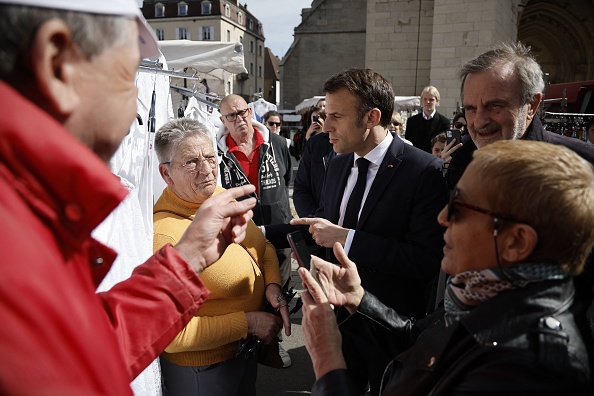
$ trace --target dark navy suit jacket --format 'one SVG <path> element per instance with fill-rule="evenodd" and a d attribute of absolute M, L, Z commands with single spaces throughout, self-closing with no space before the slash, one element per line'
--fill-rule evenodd
<path fill-rule="evenodd" d="M 399 137 L 394 137 L 374 180 L 362 209 L 357 228 L 348 255 L 357 265 L 363 287 L 402 315 L 420 317 L 424 315 L 431 282 L 438 273 L 443 253 L 443 228 L 437 223 L 437 216 L 447 202 L 447 188 L 441 171 L 442 161 L 433 156 L 405 143 Z M 335 156 L 328 166 L 320 207 L 315 216 L 324 218 L 338 225 L 340 204 L 354 158 L 352 153 Z M 327 249 L 327 257 L 332 260 L 331 249 Z"/>

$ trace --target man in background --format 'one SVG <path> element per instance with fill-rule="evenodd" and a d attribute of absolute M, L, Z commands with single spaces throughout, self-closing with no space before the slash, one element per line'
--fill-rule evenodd
<path fill-rule="evenodd" d="M 275 133 L 271 133 L 266 127 L 252 118 L 251 109 L 243 98 L 238 95 L 228 95 L 221 101 L 220 108 L 222 125 L 217 135 L 218 149 L 220 159 L 220 175 L 221 183 L 224 188 L 229 188 L 251 184 L 256 187 L 255 196 L 257 200 L 253 220 L 258 226 L 288 223 L 292 217 L 290 206 L 288 189 L 291 178 L 292 166 L 289 150 L 285 138 Z M 290 277 L 291 269 L 290 255 L 287 249 L 277 249 L 277 255 L 280 263 L 281 281 L 284 285 Z M 291 358 L 285 350 L 281 348 L 280 353 L 285 368 L 291 365 Z"/>
<path fill-rule="evenodd" d="M 416 147 L 431 154 L 431 141 L 433 137 L 449 128 L 450 124 L 449 119 L 443 115 L 439 114 L 436 109 L 439 105 L 440 99 L 440 92 L 433 86 L 427 86 L 422 91 L 421 96 L 422 112 L 409 118 L 406 124 L 405 139 L 409 140 Z"/>

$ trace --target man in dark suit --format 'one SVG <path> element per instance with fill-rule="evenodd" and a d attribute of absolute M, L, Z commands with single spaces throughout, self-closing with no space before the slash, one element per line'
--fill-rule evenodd
<path fill-rule="evenodd" d="M 350 69 L 332 76 L 325 84 L 327 118 L 324 127 L 337 155 L 328 165 L 321 203 L 315 218 L 293 219 L 290 224 L 308 225 L 313 238 L 318 245 L 331 249 L 335 242 L 341 242 L 352 261 L 357 262 L 363 285 L 387 305 L 408 316 L 422 315 L 426 313 L 428 290 L 438 271 L 443 252 L 443 230 L 437 222 L 437 215 L 447 202 L 447 189 L 441 173 L 441 160 L 407 144 L 387 130 L 393 112 L 394 94 L 390 83 L 380 75 L 368 69 Z M 363 394 L 369 381 L 371 394 L 378 394 L 383 371 L 390 358 L 385 351 L 345 334 L 343 338 L 343 349 L 349 370 L 356 380 L 359 389 Z M 352 197 L 361 189 L 362 200 L 355 207 L 353 221 Z M 362 332 L 375 331 L 376 323 L 369 321 L 369 328 L 361 328 Z M 361 158 L 368 162 L 368 169 L 359 173 Z"/>
<path fill-rule="evenodd" d="M 438 134 L 447 130 L 450 126 L 450 122 L 448 118 L 438 113 L 435 108 L 439 106 L 440 96 L 439 92 L 434 86 L 426 86 L 421 93 L 421 102 L 423 109 L 419 114 L 411 117 L 407 120 L 406 127 L 405 138 L 410 141 L 416 147 L 431 154 L 431 139 Z"/>

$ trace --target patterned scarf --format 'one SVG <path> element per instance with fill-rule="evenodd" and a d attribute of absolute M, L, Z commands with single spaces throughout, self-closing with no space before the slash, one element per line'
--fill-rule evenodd
<path fill-rule="evenodd" d="M 561 270 L 557 264 L 547 263 L 524 263 L 505 269 L 505 273 L 498 268 L 475 271 L 467 271 L 450 277 L 447 283 L 444 302 L 446 324 L 449 325 L 457 321 L 475 307 L 499 294 L 500 292 L 524 287 L 530 283 L 567 278 L 568 274 Z"/>

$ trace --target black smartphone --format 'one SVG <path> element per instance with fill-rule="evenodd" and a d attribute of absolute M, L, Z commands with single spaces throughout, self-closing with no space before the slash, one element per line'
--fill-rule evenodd
<path fill-rule="evenodd" d="M 326 290 L 319 280 L 317 270 L 315 266 L 311 265 L 311 256 L 309 250 L 301 233 L 301 231 L 295 231 L 287 234 L 287 239 L 295 256 L 298 263 L 300 267 L 303 267 L 309 270 L 311 274 L 318 283 L 322 289 L 325 294 L 327 294 Z"/>
<path fill-rule="evenodd" d="M 287 234 L 287 239 L 298 263 L 300 267 L 303 267 L 307 269 L 310 269 L 311 256 L 308 248 L 301 232 L 302 231 L 295 231 Z"/>
<path fill-rule="evenodd" d="M 460 130 L 454 129 L 448 129 L 446 132 L 446 143 L 449 144 L 452 140 L 456 139 L 456 143 L 455 144 L 461 143 L 461 134 Z"/>
<path fill-rule="evenodd" d="M 319 123 L 319 115 L 313 115 L 312 118 L 313 122 Z"/>

